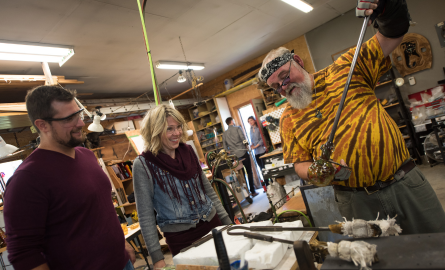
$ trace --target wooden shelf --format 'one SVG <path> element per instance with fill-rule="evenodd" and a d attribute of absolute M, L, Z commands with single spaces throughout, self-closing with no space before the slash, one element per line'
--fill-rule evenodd
<path fill-rule="evenodd" d="M 220 122 L 210 125 L 196 131 L 201 131 L 206 129 L 207 128 L 220 124 L 222 123 Z"/>
<path fill-rule="evenodd" d="M 384 106 L 382 107 L 386 109 L 387 108 L 389 108 L 400 104 L 398 103 L 393 103 L 395 104 L 386 105 L 388 106 Z"/>
<path fill-rule="evenodd" d="M 405 139 L 409 139 L 411 137 L 408 135 L 402 137 Z"/>
<path fill-rule="evenodd" d="M 131 178 L 127 178 L 129 179 L 120 180 L 123 182 L 129 181 L 133 179 Z"/>
<path fill-rule="evenodd" d="M 404 125 L 402 126 L 398 126 L 399 129 L 404 128 L 408 125 Z"/>
<path fill-rule="evenodd" d="M 392 80 L 386 82 L 384 82 L 376 85 L 376 87 L 377 87 L 388 84 L 392 82 Z"/>
<path fill-rule="evenodd" d="M 126 136 L 126 134 L 124 133 L 120 133 L 122 134 L 106 134 L 98 136 L 100 137 L 107 137 L 112 136 L 110 137 L 119 136 Z"/>
<path fill-rule="evenodd" d="M 212 113 L 217 112 L 216 108 L 215 110 L 212 111 L 206 114 L 193 119 L 192 120 L 192 121 L 197 120 L 203 117 L 210 115 Z"/>
<path fill-rule="evenodd" d="M 203 141 L 204 142 L 208 140 L 214 139 L 216 137 L 211 137 L 213 138 L 207 139 L 200 141 L 201 146 Z M 220 136 L 224 135 L 222 134 L 218 134 L 217 137 Z"/>

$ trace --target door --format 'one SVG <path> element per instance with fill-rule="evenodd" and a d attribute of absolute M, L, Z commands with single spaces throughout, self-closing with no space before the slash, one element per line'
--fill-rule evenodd
<path fill-rule="evenodd" d="M 269 138 L 268 134 L 265 134 L 264 129 L 260 120 L 260 118 L 263 114 L 262 111 L 267 109 L 266 108 L 263 99 L 251 99 L 250 102 L 252 106 L 255 116 L 256 121 L 260 131 L 261 136 L 265 146 L 266 146 L 266 154 L 269 150 L 270 145 L 271 146 L 270 138 Z"/>

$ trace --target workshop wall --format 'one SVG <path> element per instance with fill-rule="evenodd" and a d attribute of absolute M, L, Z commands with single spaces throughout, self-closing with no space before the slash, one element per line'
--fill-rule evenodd
<path fill-rule="evenodd" d="M 210 81 L 204 81 L 204 85 L 200 89 L 202 97 L 209 97 L 222 92 L 226 90 L 224 84 L 224 80 L 231 78 L 261 63 L 268 52 L 256 58 L 251 60 L 240 66 Z M 296 54 L 298 54 L 304 61 L 306 70 L 311 73 L 315 72 L 311 57 L 305 37 L 303 36 L 298 37 L 283 45 L 282 46 L 287 48 L 291 50 L 294 49 Z M 185 95 L 183 98 L 192 98 L 191 94 L 186 97 Z"/>
<path fill-rule="evenodd" d="M 433 63 L 432 68 L 408 75 L 404 78 L 406 84 L 400 87 L 402 94 L 406 97 L 410 94 L 431 88 L 437 86 L 437 81 L 444 79 L 445 77 L 443 70 L 445 66 L 445 48 L 441 48 L 435 28 L 436 24 L 445 20 L 443 13 L 445 9 L 445 1 L 437 0 L 425 0 L 421 1 L 411 0 L 407 0 L 407 2 L 412 19 L 418 25 L 410 27 L 409 33 L 417 33 L 426 37 L 430 43 L 433 55 Z M 331 55 L 349 47 L 356 45 L 361 30 L 362 20 L 356 18 L 354 9 L 342 15 L 305 34 L 316 70 L 320 70 L 333 63 Z M 369 27 L 365 36 L 366 41 L 374 35 L 374 28 Z M 412 86 L 409 85 L 407 79 L 412 76 L 416 79 L 416 84 Z"/>

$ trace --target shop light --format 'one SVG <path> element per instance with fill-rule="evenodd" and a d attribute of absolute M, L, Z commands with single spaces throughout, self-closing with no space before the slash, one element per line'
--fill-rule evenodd
<path fill-rule="evenodd" d="M 201 70 L 205 68 L 204 64 L 200 63 L 179 62 L 168 61 L 160 61 L 156 62 L 156 67 L 160 69 L 168 69 L 185 70 L 189 69 L 196 70 Z"/>
<path fill-rule="evenodd" d="M 179 70 L 179 76 L 177 80 L 178 83 L 182 83 L 186 81 L 186 79 L 182 74 L 182 70 Z"/>
<path fill-rule="evenodd" d="M 81 103 L 77 98 L 73 98 L 81 109 L 84 109 L 84 112 L 91 118 L 89 119 L 93 119 L 93 123 L 88 126 L 88 130 L 92 131 L 93 132 L 103 132 L 104 130 L 103 126 L 100 123 L 102 114 L 100 115 L 97 114 L 93 116 Z"/>
<path fill-rule="evenodd" d="M 59 63 L 60 67 L 74 55 L 74 50 L 71 46 L 52 45 L 37 43 L 19 43 L 8 41 L 0 41 L 0 60 L 23 61 L 44 62 Z"/>
<path fill-rule="evenodd" d="M 7 156 L 13 153 L 19 149 L 16 146 L 8 144 L 3 140 L 1 136 L 0 137 L 0 158 L 2 158 Z"/>
<path fill-rule="evenodd" d="M 284 2 L 306 13 L 307 13 L 313 10 L 313 8 L 312 6 L 308 4 L 303 1 L 299 0 L 281 0 Z"/>

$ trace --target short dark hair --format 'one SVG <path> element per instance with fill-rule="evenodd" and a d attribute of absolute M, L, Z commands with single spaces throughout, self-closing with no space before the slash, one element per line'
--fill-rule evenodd
<path fill-rule="evenodd" d="M 248 116 L 248 121 L 251 119 L 255 121 L 255 126 L 258 126 L 255 118 L 253 117 L 255 116 L 250 116 L 249 118 Z"/>
<path fill-rule="evenodd" d="M 232 117 L 228 117 L 225 121 L 227 125 L 230 125 L 233 119 Z"/>
<path fill-rule="evenodd" d="M 34 124 L 35 120 L 39 119 L 52 118 L 56 113 L 52 106 L 52 102 L 55 101 L 69 102 L 73 100 L 76 96 L 76 90 L 71 91 L 59 86 L 45 86 L 36 87 L 28 91 L 25 98 L 26 106 L 30 120 L 32 124 L 40 134 L 40 130 Z"/>

